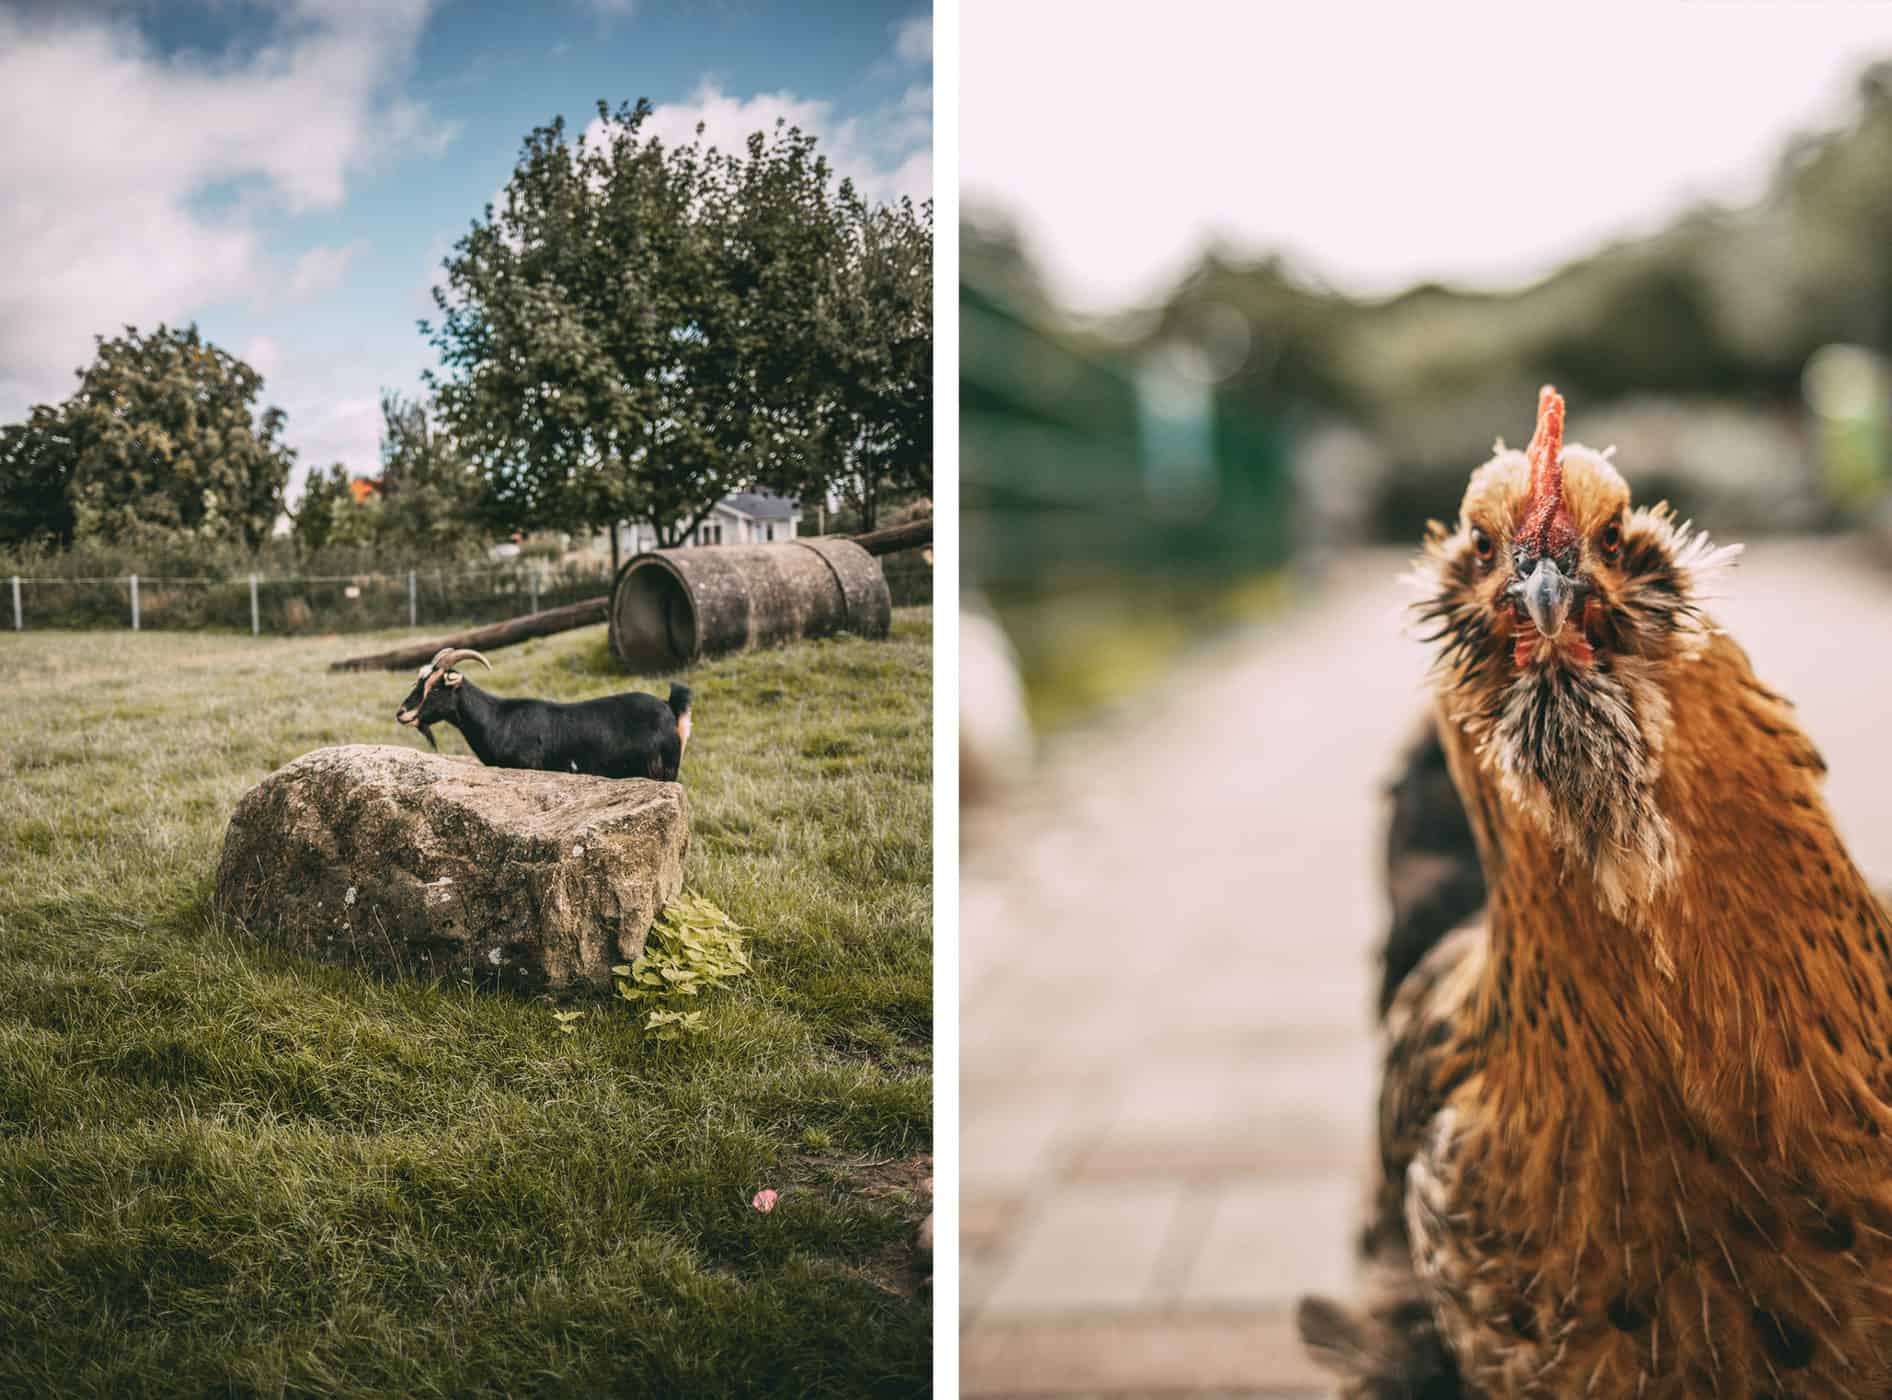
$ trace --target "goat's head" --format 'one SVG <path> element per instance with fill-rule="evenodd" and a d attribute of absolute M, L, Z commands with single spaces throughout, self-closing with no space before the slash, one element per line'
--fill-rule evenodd
<path fill-rule="evenodd" d="M 469 649 L 443 648 L 425 665 L 421 667 L 415 684 L 397 710 L 396 718 L 400 724 L 418 728 L 431 747 L 438 748 L 430 733 L 431 725 L 444 721 L 457 723 L 460 688 L 464 678 L 456 668 L 460 662 L 471 658 L 491 670 L 490 663 L 476 651 Z"/>

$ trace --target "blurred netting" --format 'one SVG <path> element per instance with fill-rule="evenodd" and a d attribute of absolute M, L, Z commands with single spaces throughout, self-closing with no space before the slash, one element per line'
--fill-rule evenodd
<path fill-rule="evenodd" d="M 1181 333 L 1151 350 L 1132 351 L 1085 339 L 1046 323 L 1054 318 L 975 285 L 961 283 L 961 456 L 964 553 L 969 578 L 989 592 L 1029 589 L 1053 577 L 1138 575 L 1229 576 L 1275 567 L 1287 558 L 1292 492 L 1282 433 L 1254 403 L 1222 393 L 1220 385 L 1248 356 L 1245 328 L 1216 325 Z"/>
<path fill-rule="evenodd" d="M 407 573 L 316 576 L 256 577 L 254 623 L 260 632 L 285 635 L 378 630 L 405 626 L 498 621 L 608 593 L 612 584 L 608 565 L 544 567 L 509 565 L 414 571 L 410 606 L 410 578 Z M 250 578 L 137 577 L 137 626 L 152 630 L 252 629 L 253 620 Z M 130 628 L 133 624 L 132 583 L 130 577 L 22 577 L 18 579 L 19 625 L 33 629 Z M 13 579 L 0 576 L 0 629 L 15 627 Z"/>
<path fill-rule="evenodd" d="M 1178 651 L 1218 627 L 1240 623 L 1277 605 L 1294 535 L 1296 503 L 1284 429 L 1262 408 L 1224 387 L 1251 353 L 1246 324 L 1189 324 L 1149 345 L 1133 347 L 1069 329 L 1047 301 L 1006 288 L 1004 276 L 982 283 L 977 259 L 961 288 L 961 480 L 963 580 L 993 606 L 1016 651 L 1031 717 L 1043 728 L 1154 682 Z"/>

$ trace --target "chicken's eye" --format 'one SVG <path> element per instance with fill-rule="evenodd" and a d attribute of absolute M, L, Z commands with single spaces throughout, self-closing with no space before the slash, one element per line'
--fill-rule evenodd
<path fill-rule="evenodd" d="M 1606 559 L 1613 560 L 1620 554 L 1622 540 L 1622 530 L 1619 522 L 1611 521 L 1602 532 L 1599 542 L 1602 553 Z"/>
<path fill-rule="evenodd" d="M 1490 565 L 1495 553 L 1494 544 L 1490 536 L 1481 529 L 1474 527 L 1471 533 L 1471 540 L 1474 553 L 1481 564 Z"/>

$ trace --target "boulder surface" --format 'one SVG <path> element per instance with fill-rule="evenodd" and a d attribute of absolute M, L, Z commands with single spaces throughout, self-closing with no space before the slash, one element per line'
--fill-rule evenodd
<path fill-rule="evenodd" d="M 261 937 L 326 959 L 431 977 L 471 973 L 483 980 L 530 991 L 609 990 L 611 966 L 639 955 L 655 915 L 680 889 L 689 841 L 687 805 L 680 784 L 504 769 L 394 746 L 354 745 L 316 750 L 275 771 L 244 795 L 231 817 L 217 873 L 215 899 L 220 913 Z"/>

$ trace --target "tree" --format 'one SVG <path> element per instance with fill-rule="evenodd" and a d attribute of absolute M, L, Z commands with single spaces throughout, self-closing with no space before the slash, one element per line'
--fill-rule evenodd
<path fill-rule="evenodd" d="M 26 423 L 10 425 L 0 437 L 0 531 L 46 534 L 65 542 L 88 537 L 116 538 L 141 529 L 188 533 L 206 542 L 240 539 L 253 549 L 266 539 L 280 511 L 294 453 L 279 442 L 285 416 L 279 408 L 254 409 L 263 378 L 245 363 L 203 339 L 194 325 L 176 330 L 162 325 L 147 337 L 130 326 L 121 338 L 99 338 L 96 359 L 81 372 L 79 390 L 59 407 L 38 406 Z"/>
<path fill-rule="evenodd" d="M 480 483 L 451 437 L 434 421 L 426 403 L 384 391 L 381 402 L 384 423 L 381 442 L 382 474 L 379 485 L 380 508 L 378 524 L 379 540 L 420 554 L 459 553 L 479 534 L 473 515 Z"/>
<path fill-rule="evenodd" d="M 70 492 L 75 461 L 69 432 L 60 408 L 36 404 L 26 422 L 0 426 L 0 543 L 19 543 L 36 539 L 49 539 L 63 547 L 71 544 L 75 525 Z"/>
<path fill-rule="evenodd" d="M 842 196 L 848 254 L 832 271 L 823 300 L 819 340 L 821 396 L 818 431 L 810 441 L 805 465 L 774 484 L 787 494 L 813 495 L 834 482 L 868 531 L 876 527 L 880 505 L 889 494 L 932 494 L 932 207 L 930 201 L 916 208 L 909 199 L 890 205 L 872 205 L 844 186 Z"/>
<path fill-rule="evenodd" d="M 279 442 L 285 416 L 280 408 L 255 409 L 263 378 L 248 364 L 203 339 L 194 325 L 179 329 L 162 326 L 144 338 L 131 326 L 120 339 L 99 339 L 96 361 L 81 373 L 80 389 L 63 407 L 75 454 L 73 501 L 78 533 L 113 537 L 137 525 L 190 531 L 208 540 L 240 538 L 253 549 L 266 540 L 280 511 L 294 453 Z"/>
<path fill-rule="evenodd" d="M 651 108 L 641 102 L 612 112 L 601 103 L 595 132 L 568 143 L 562 119 L 529 134 L 499 208 L 489 207 L 446 261 L 447 283 L 435 292 L 441 322 L 424 326 L 448 370 L 435 386 L 441 411 L 483 477 L 479 514 L 493 529 L 583 529 L 623 519 L 647 520 L 667 544 L 685 537 L 727 493 L 769 480 L 805 480 L 833 355 L 823 353 L 823 293 L 848 255 L 846 208 L 813 137 L 783 126 L 750 137 L 743 152 L 727 154 L 696 141 L 672 148 L 643 133 Z"/>
<path fill-rule="evenodd" d="M 312 470 L 293 514 L 293 537 L 304 552 L 315 553 L 334 545 L 371 543 L 378 535 L 378 507 L 356 500 L 352 476 L 345 464 L 337 461 L 325 471 Z"/>

